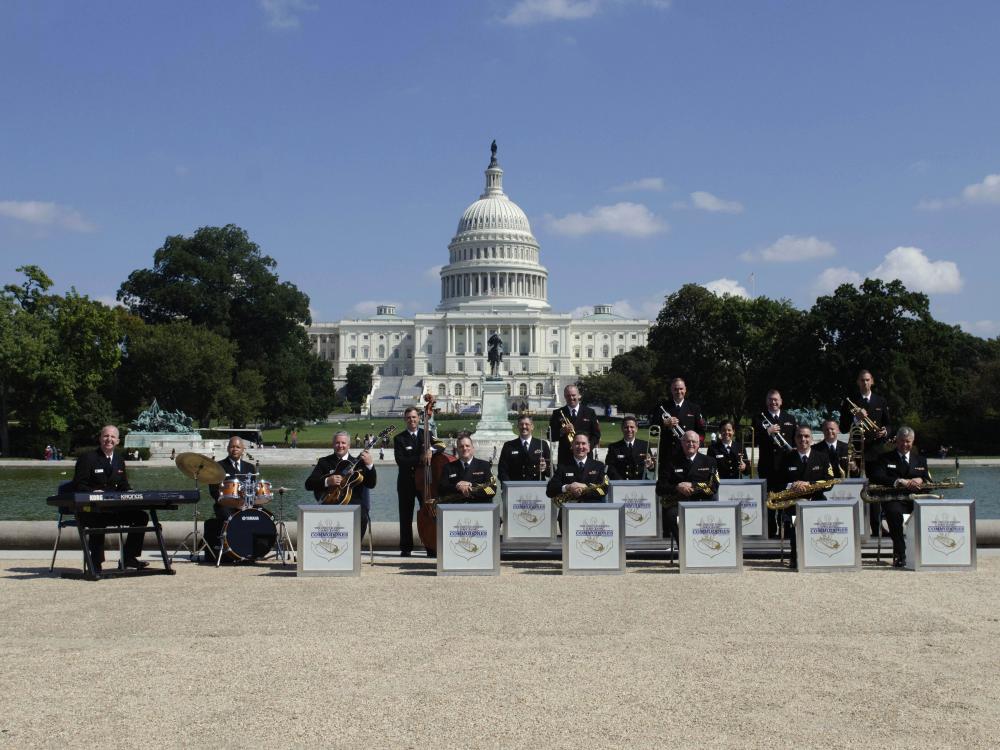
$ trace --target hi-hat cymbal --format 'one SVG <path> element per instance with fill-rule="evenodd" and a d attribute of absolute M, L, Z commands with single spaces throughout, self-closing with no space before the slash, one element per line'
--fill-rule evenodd
<path fill-rule="evenodd" d="M 187 476 L 197 481 L 212 484 L 221 482 L 225 478 L 225 473 L 222 467 L 210 457 L 192 452 L 185 452 L 177 455 L 175 459 L 175 463 L 178 469 Z"/>

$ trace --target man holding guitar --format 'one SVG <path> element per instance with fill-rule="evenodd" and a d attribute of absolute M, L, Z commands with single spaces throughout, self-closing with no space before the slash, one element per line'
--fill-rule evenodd
<path fill-rule="evenodd" d="M 377 477 L 373 459 L 368 450 L 378 438 L 372 439 L 356 459 L 352 459 L 349 454 L 350 436 L 346 431 L 338 431 L 333 437 L 333 454 L 320 458 L 309 477 L 305 480 L 305 489 L 313 491 L 315 498 L 324 503 L 341 503 L 361 506 L 361 537 L 364 537 L 370 517 L 370 497 L 369 490 L 376 486 Z"/>

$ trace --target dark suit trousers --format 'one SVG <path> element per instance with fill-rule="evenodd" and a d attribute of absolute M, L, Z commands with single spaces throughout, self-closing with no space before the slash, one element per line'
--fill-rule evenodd
<path fill-rule="evenodd" d="M 120 525 L 125 526 L 148 526 L 149 518 L 147 512 L 137 509 L 126 509 L 111 511 L 89 512 L 77 512 L 77 520 L 88 527 L 100 527 Z M 129 532 L 126 537 L 123 554 L 126 559 L 138 558 L 141 553 L 145 532 Z M 104 533 L 93 533 L 88 535 L 88 541 L 92 558 L 95 564 L 101 563 L 105 560 L 104 547 L 105 537 Z"/>
<path fill-rule="evenodd" d="M 896 500 L 882 503 L 883 515 L 889 528 L 889 533 L 892 540 L 894 557 L 905 558 L 905 543 L 903 513 L 913 513 L 913 500 Z"/>
<path fill-rule="evenodd" d="M 420 500 L 417 495 L 414 481 L 397 482 L 397 487 L 399 518 L 400 549 L 404 552 L 412 552 L 414 543 L 413 541 L 412 526 L 415 505 L 419 504 Z"/>

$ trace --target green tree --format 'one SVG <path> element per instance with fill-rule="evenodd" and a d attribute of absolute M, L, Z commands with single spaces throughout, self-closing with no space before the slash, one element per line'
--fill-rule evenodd
<path fill-rule="evenodd" d="M 372 390 L 374 367 L 368 364 L 351 364 L 347 366 L 346 377 L 346 383 L 344 389 L 344 398 L 349 402 L 360 403 Z"/>
<path fill-rule="evenodd" d="M 206 427 L 212 418 L 220 416 L 224 400 L 231 397 L 237 361 L 237 345 L 218 334 L 184 320 L 157 325 L 137 324 L 132 327 L 127 338 L 127 357 L 119 371 L 118 383 L 119 405 L 125 414 L 135 416 L 141 406 L 147 406 L 155 397 L 165 408 L 182 410 Z"/>
<path fill-rule="evenodd" d="M 27 277 L 22 285 L 7 285 L 0 296 L 0 452 L 10 454 L 9 423 L 15 417 L 27 435 L 49 435 L 56 438 L 70 431 L 97 432 L 94 420 L 106 418 L 110 413 L 103 393 L 121 360 L 121 329 L 117 315 L 110 308 L 71 289 L 65 296 L 49 295 L 52 280 L 37 266 L 24 266 L 17 269 Z"/>
<path fill-rule="evenodd" d="M 276 262 L 263 253 L 242 228 L 229 226 L 199 228 L 191 237 L 170 236 L 154 254 L 153 268 L 133 271 L 119 289 L 118 298 L 135 314 L 148 323 L 165 323 L 184 320 L 209 330 L 236 344 L 239 369 L 247 367 L 258 372 L 265 382 L 261 415 L 269 422 L 286 423 L 325 416 L 332 407 L 335 394 L 328 366 L 312 351 L 304 327 L 310 323 L 308 297 L 289 282 L 280 282 L 274 271 Z M 221 402 L 233 405 L 235 399 L 226 395 Z"/>

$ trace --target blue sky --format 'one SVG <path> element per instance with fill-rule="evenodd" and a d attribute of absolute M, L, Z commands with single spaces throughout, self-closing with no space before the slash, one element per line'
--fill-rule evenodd
<path fill-rule="evenodd" d="M 431 311 L 438 301 L 438 268 L 464 208 L 481 193 L 491 138 L 497 138 L 506 193 L 527 212 L 550 274 L 550 304 L 560 312 L 612 301 L 621 312 L 655 316 L 664 295 L 689 282 L 789 299 L 803 308 L 844 279 L 897 278 L 930 295 L 934 316 L 982 336 L 1000 335 L 996 303 L 1000 225 L 1000 57 L 995 53 L 999 3 L 652 0 L 486 0 L 482 2 L 323 2 L 319 0 L 90 3 L 4 0 L 0 13 L 0 284 L 16 280 L 16 266 L 36 262 L 52 276 L 60 293 L 70 287 L 108 301 L 131 270 L 148 266 L 167 234 L 189 234 L 202 225 L 239 224 L 278 263 L 277 272 L 309 294 L 317 321 L 354 317 L 381 302 L 396 302 L 402 314 Z"/>

